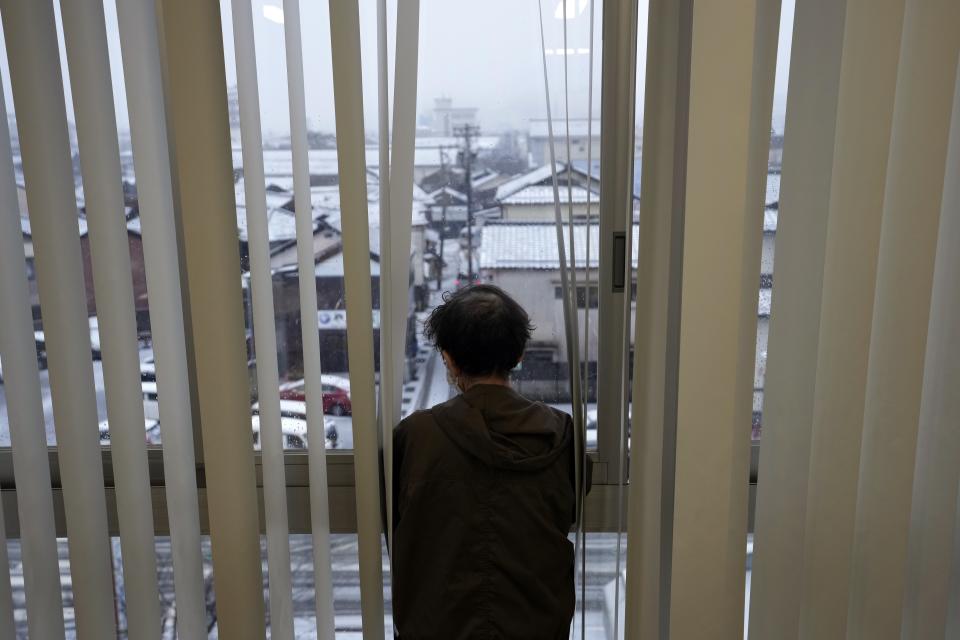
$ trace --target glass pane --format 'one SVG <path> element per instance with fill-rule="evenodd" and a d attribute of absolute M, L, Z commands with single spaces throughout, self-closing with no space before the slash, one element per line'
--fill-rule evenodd
<path fill-rule="evenodd" d="M 759 440 L 762 428 L 763 396 L 766 368 L 770 313 L 774 281 L 774 266 L 775 244 L 778 219 L 786 103 L 793 25 L 794 0 L 784 0 L 782 7 L 774 93 L 774 97 L 763 226 L 763 240 L 761 256 L 761 275 L 759 285 L 757 340 L 751 430 L 753 441 Z"/>
<path fill-rule="evenodd" d="M 124 84 L 115 4 L 106 0 L 104 4 L 105 23 L 118 133 L 125 221 L 131 266 L 131 275 L 138 339 L 137 347 L 142 365 L 141 379 L 144 383 L 145 438 L 148 444 L 160 444 L 155 378 L 152 367 L 152 346 L 142 240 Z M 57 24 L 61 66 L 76 193 L 77 223 L 86 293 L 92 364 L 99 422 L 100 441 L 105 447 L 111 443 L 107 417 L 96 298 L 93 283 L 93 256 L 84 200 L 84 193 L 68 69 L 59 4 L 55 3 L 54 8 Z M 0 34 L 0 73 L 4 79 L 2 95 L 7 107 L 26 261 L 26 271 L 34 321 L 41 390 L 45 415 L 47 444 L 56 445 L 44 333 L 25 184 L 22 167 L 5 43 Z M 9 446 L 9 436 L 0 368 L 0 446 Z"/>

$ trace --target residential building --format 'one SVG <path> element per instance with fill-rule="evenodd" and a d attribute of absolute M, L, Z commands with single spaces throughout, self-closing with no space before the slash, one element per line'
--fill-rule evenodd
<path fill-rule="evenodd" d="M 552 223 L 502 221 L 488 223 L 483 230 L 478 262 L 481 281 L 497 285 L 518 299 L 527 311 L 535 328 L 516 381 L 525 393 L 554 401 L 566 401 L 567 388 L 564 380 L 568 370 L 567 346 L 565 337 L 561 278 L 556 225 Z M 587 313 L 590 318 L 590 331 L 587 340 L 580 344 L 580 357 L 587 361 L 588 369 L 594 377 L 598 340 L 598 301 L 597 285 L 599 262 L 599 226 L 590 224 L 590 258 L 587 262 L 587 225 L 578 223 L 573 226 L 576 269 L 578 315 L 582 333 Z M 636 265 L 638 246 L 638 225 L 633 225 L 632 263 Z M 562 230 L 569 260 L 569 226 L 563 225 Z M 628 337 L 632 345 L 633 331 L 631 327 Z M 591 284 L 587 293 L 588 279 Z"/>
<path fill-rule="evenodd" d="M 570 159 L 574 161 L 586 161 L 589 155 L 594 159 L 599 159 L 601 142 L 600 119 L 594 119 L 590 127 L 590 120 L 583 118 L 571 118 L 569 121 Z M 529 121 L 527 136 L 527 145 L 530 165 L 536 166 L 548 164 L 550 160 L 549 133 L 548 121 L 544 119 L 533 119 Z M 555 158 L 558 163 L 568 161 L 567 150 L 567 121 L 555 117 L 553 121 L 553 133 Z M 588 141 L 592 142 L 592 154 L 587 153 L 591 146 Z"/>

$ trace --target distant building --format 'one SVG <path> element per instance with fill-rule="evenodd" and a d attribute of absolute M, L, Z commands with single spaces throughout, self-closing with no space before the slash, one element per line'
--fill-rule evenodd
<path fill-rule="evenodd" d="M 315 269 L 321 361 L 325 373 L 348 373 L 344 269 L 342 244 L 330 254 L 316 259 Z M 295 379 L 303 377 L 303 356 L 300 309 L 299 274 L 296 263 L 274 270 L 273 275 L 279 371 L 282 378 Z M 373 318 L 374 342 L 378 342 L 380 328 L 379 317 L 380 267 L 379 258 L 370 257 Z M 379 369 L 379 350 L 375 350 L 375 367 Z"/>
<path fill-rule="evenodd" d="M 588 141 L 592 141 L 592 159 L 599 160 L 600 156 L 601 135 L 599 119 L 593 120 L 591 128 L 589 119 L 570 119 L 570 159 L 577 161 L 587 161 L 590 145 Z M 534 119 L 529 122 L 527 138 L 527 145 L 530 164 L 536 166 L 549 164 L 550 158 L 548 121 L 544 119 Z M 555 159 L 558 163 L 567 161 L 567 137 L 565 120 L 557 118 L 553 120 L 553 128 Z"/>
<path fill-rule="evenodd" d="M 434 136 L 453 136 L 455 128 L 466 125 L 473 126 L 477 124 L 477 108 L 469 107 L 454 107 L 452 99 L 447 97 L 441 97 L 435 99 L 430 122 L 430 130 Z"/>

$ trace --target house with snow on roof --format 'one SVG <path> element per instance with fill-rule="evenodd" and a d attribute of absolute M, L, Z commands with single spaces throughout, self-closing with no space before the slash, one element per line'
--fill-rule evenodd
<path fill-rule="evenodd" d="M 481 280 L 501 287 L 520 302 L 528 312 L 535 329 L 526 350 L 521 368 L 514 376 L 514 383 L 520 392 L 545 401 L 562 402 L 569 401 L 565 379 L 568 370 L 562 299 L 562 285 L 555 223 L 502 221 L 489 223 L 484 227 L 479 254 L 479 271 Z M 599 227 L 594 223 L 589 225 L 590 257 L 587 263 L 587 227 L 586 223 L 573 225 L 577 288 L 576 300 L 582 333 L 585 314 L 590 315 L 589 355 L 581 344 L 581 358 L 586 359 L 590 378 L 595 380 L 598 337 L 598 309 Z M 632 263 L 636 265 L 638 245 L 638 225 L 633 225 Z M 570 260 L 569 226 L 563 225 L 564 244 Z M 588 266 L 590 286 L 587 291 Z M 630 329 L 631 344 L 634 331 Z"/>
<path fill-rule="evenodd" d="M 555 222 L 555 200 L 553 172 L 549 164 L 537 168 L 501 184 L 497 189 L 495 198 L 500 210 L 500 220 L 514 222 Z M 585 163 L 574 163 L 570 165 L 558 162 L 556 170 L 557 191 L 563 220 L 568 220 L 571 200 L 574 220 L 586 221 L 589 199 L 591 220 L 597 220 L 599 215 L 600 187 L 600 176 L 598 170 L 588 171 Z M 635 218 L 639 207 L 639 197 L 634 193 L 633 204 Z"/>

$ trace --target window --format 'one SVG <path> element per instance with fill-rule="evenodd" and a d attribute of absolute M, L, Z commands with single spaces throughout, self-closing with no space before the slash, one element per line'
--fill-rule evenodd
<path fill-rule="evenodd" d="M 587 287 L 578 285 L 576 299 L 577 308 L 581 309 L 586 308 L 587 292 Z M 589 308 L 594 309 L 599 308 L 599 292 L 597 286 L 590 285 Z M 562 287 L 557 286 L 554 290 L 556 300 L 562 300 Z M 635 285 L 633 290 L 635 294 Z"/>

